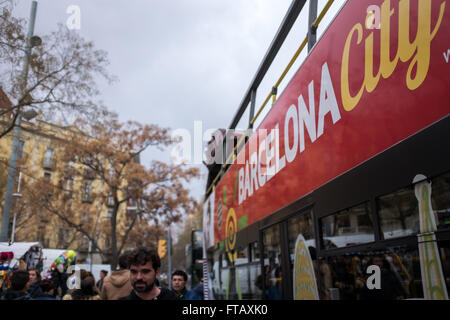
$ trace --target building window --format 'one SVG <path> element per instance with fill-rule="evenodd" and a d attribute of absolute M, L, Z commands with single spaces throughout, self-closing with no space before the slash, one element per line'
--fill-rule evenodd
<path fill-rule="evenodd" d="M 112 218 L 113 213 L 114 209 L 109 207 L 110 208 L 107 208 L 106 214 L 105 218 L 110 219 Z"/>
<path fill-rule="evenodd" d="M 112 193 L 111 191 L 108 195 L 107 204 L 108 207 L 113 207 L 114 205 L 114 200 L 112 194 Z"/>
<path fill-rule="evenodd" d="M 53 149 L 48 148 L 46 151 L 45 156 L 44 163 L 44 167 L 47 168 L 51 168 L 52 166 L 52 161 L 53 153 L 54 153 Z"/>
<path fill-rule="evenodd" d="M 70 192 L 73 190 L 74 181 L 72 177 L 68 177 L 66 181 L 65 187 L 65 191 Z"/>
<path fill-rule="evenodd" d="M 114 179 L 115 175 L 115 171 L 113 166 L 111 162 L 109 169 L 109 179 L 112 181 Z"/>
<path fill-rule="evenodd" d="M 50 180 L 52 176 L 52 172 L 47 170 L 44 170 L 44 178 L 48 179 L 49 180 Z"/>
<path fill-rule="evenodd" d="M 66 176 L 66 177 L 63 184 L 63 190 L 65 198 L 66 199 L 67 199 L 71 198 L 72 194 L 72 193 L 74 182 L 73 178 L 69 176 Z"/>
<path fill-rule="evenodd" d="M 84 182 L 83 197 L 83 202 L 92 202 L 91 196 L 92 186 L 92 180 L 87 180 Z"/>
<path fill-rule="evenodd" d="M 323 243 L 325 249 L 329 249 L 339 247 L 343 247 L 360 244 L 371 242 L 375 240 L 372 219 L 370 203 L 368 202 L 363 203 L 363 204 L 343 210 L 333 215 L 321 219 Z"/>
<path fill-rule="evenodd" d="M 137 201 L 134 199 L 129 199 L 127 205 L 127 210 L 130 211 L 136 211 L 137 209 Z"/>

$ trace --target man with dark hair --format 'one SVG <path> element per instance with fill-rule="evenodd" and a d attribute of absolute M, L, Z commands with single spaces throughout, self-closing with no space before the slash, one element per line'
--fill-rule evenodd
<path fill-rule="evenodd" d="M 116 300 L 122 297 L 127 295 L 131 292 L 132 288 L 130 281 L 130 273 L 128 269 L 128 254 L 124 253 L 119 256 L 119 270 L 112 271 L 112 273 L 106 276 L 103 280 L 103 284 L 101 290 L 100 296 L 102 300 Z"/>
<path fill-rule="evenodd" d="M 100 273 L 100 279 L 97 283 L 96 285 L 99 291 L 101 291 L 103 286 L 103 284 L 105 277 L 108 275 L 108 271 L 106 270 L 101 270 Z"/>
<path fill-rule="evenodd" d="M 41 292 L 39 296 L 34 299 L 38 300 L 56 300 L 54 293 L 55 289 L 54 291 L 55 286 L 53 280 L 49 279 L 44 279 L 40 281 L 39 282 L 39 286 L 41 290 Z"/>
<path fill-rule="evenodd" d="M 192 291 L 196 293 L 200 298 L 202 300 L 204 300 L 204 278 L 205 277 L 201 276 L 200 282 Z"/>
<path fill-rule="evenodd" d="M 10 281 L 11 287 L 6 291 L 2 297 L 2 300 L 32 300 L 32 298 L 27 292 L 29 284 L 29 275 L 28 271 L 20 270 L 16 270 L 11 276 Z"/>
<path fill-rule="evenodd" d="M 186 273 L 184 271 L 180 270 L 176 270 L 172 275 L 172 288 L 173 290 L 181 300 L 201 300 L 201 298 L 198 294 L 193 291 L 187 290 L 186 287 L 186 283 L 188 278 Z"/>
<path fill-rule="evenodd" d="M 129 295 L 120 299 L 121 300 L 178 300 L 178 296 L 168 289 L 166 288 L 158 288 L 155 283 L 160 271 L 160 265 L 161 267 L 160 259 L 155 249 L 141 247 L 134 250 L 129 255 L 128 263 L 130 272 L 130 279 L 133 289 Z"/>

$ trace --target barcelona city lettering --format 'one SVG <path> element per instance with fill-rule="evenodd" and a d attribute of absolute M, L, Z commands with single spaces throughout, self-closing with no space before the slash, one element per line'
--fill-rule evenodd
<path fill-rule="evenodd" d="M 240 205 L 246 198 L 250 196 L 285 167 L 287 163 L 294 161 L 298 153 L 305 151 L 305 126 L 312 143 L 324 133 L 324 120 L 326 115 L 330 112 L 333 123 L 338 122 L 341 117 L 327 62 L 322 67 L 322 73 L 320 87 L 320 95 L 318 115 L 318 123 L 316 127 L 316 118 L 314 96 L 314 83 L 312 80 L 309 85 L 309 112 L 305 100 L 301 94 L 298 98 L 298 110 L 296 105 L 290 105 L 285 117 L 284 130 L 285 143 L 284 146 L 285 155 L 280 156 L 280 150 L 279 127 L 278 123 L 267 135 L 266 130 L 258 130 L 249 142 L 250 156 L 250 161 L 245 161 L 245 168 L 240 168 L 238 177 L 239 181 L 238 201 Z M 290 135 L 289 126 L 292 121 L 294 134 Z M 241 152 L 237 160 L 239 164 L 241 157 L 245 157 L 245 153 Z M 254 144 L 259 139 L 259 145 Z"/>
<path fill-rule="evenodd" d="M 418 13 L 417 30 L 414 41 L 410 43 L 410 0 L 400 0 L 398 7 L 398 48 L 394 59 L 391 61 L 391 54 L 390 50 L 391 44 L 390 36 L 391 32 L 391 17 L 394 13 L 394 9 L 391 9 L 391 0 L 385 0 L 381 7 L 380 46 L 380 64 L 378 72 L 374 75 L 373 64 L 374 66 L 374 36 L 373 32 L 368 35 L 365 40 L 365 52 L 364 79 L 360 89 L 356 95 L 352 96 L 349 86 L 349 65 L 350 47 L 352 43 L 353 36 L 356 32 L 357 38 L 356 42 L 359 46 L 362 42 L 363 28 L 360 22 L 353 27 L 347 37 L 343 53 L 341 68 L 341 91 L 343 107 L 346 111 L 350 111 L 356 107 L 362 96 L 364 90 L 369 93 L 375 90 L 382 76 L 385 79 L 389 78 L 395 70 L 399 61 L 404 62 L 410 61 L 406 77 L 406 85 L 411 90 L 417 89 L 424 81 L 429 70 L 430 60 L 431 41 L 436 35 L 442 22 L 446 4 L 445 0 L 441 3 L 440 8 L 439 16 L 432 31 L 431 28 L 431 0 L 418 1 Z M 415 75 L 412 74 L 415 69 Z"/>
<path fill-rule="evenodd" d="M 358 106 L 364 92 L 369 94 L 375 90 L 382 78 L 387 79 L 392 76 L 400 62 L 409 64 L 405 77 L 405 86 L 412 91 L 421 86 L 425 80 L 429 70 L 431 51 L 431 43 L 438 32 L 442 22 L 447 1 L 442 1 L 439 6 L 439 13 L 435 21 L 432 21 L 432 0 L 418 0 L 417 21 L 417 30 L 412 42 L 410 40 L 410 0 L 398 0 L 398 8 L 394 9 L 391 4 L 391 0 L 385 0 L 381 6 L 381 20 L 379 29 L 369 28 L 370 33 L 366 37 L 364 41 L 364 79 L 356 94 L 352 94 L 349 83 L 350 71 L 359 62 L 350 60 L 350 54 L 352 50 L 362 45 L 363 37 L 363 24 L 358 23 L 353 26 L 347 35 L 342 55 L 341 68 L 341 107 L 348 113 Z M 280 133 L 280 123 L 275 123 L 272 130 L 258 129 L 252 136 L 248 144 L 248 160 L 244 151 L 237 156 L 237 163 L 242 165 L 238 171 L 238 201 L 239 205 L 250 197 L 287 166 L 301 155 L 307 148 L 306 144 L 307 134 L 312 145 L 324 133 L 326 117 L 331 117 L 332 125 L 325 127 L 327 131 L 341 119 L 341 114 L 328 64 L 324 62 L 321 69 L 321 75 L 319 99 L 315 100 L 314 80 L 310 82 L 307 89 L 308 95 L 308 100 L 300 93 L 296 104 L 292 104 L 286 111 L 284 119 L 284 130 Z M 391 19 L 394 14 L 398 9 L 398 44 L 395 56 L 391 52 Z M 374 32 L 380 32 L 380 55 L 374 53 Z M 284 145 L 281 145 L 280 134 L 284 134 Z M 379 64 L 375 64 L 374 56 L 379 56 Z M 317 117 L 315 101 L 319 101 Z M 379 65 L 378 71 L 374 72 L 374 65 Z"/>

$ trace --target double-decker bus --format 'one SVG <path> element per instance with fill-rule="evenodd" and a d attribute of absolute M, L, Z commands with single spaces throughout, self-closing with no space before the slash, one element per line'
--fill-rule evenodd
<path fill-rule="evenodd" d="M 232 152 L 225 153 L 226 163 L 211 165 L 204 205 L 204 232 L 213 293 L 216 299 L 324 299 L 349 300 L 382 299 L 448 299 L 450 284 L 450 87 L 450 2 L 443 0 L 349 0 L 344 4 L 279 97 L 274 89 L 265 101 L 276 97 L 274 104 L 256 129 L 245 132 Z M 294 0 L 261 66 L 269 64 L 282 38 L 306 2 Z M 228 129 L 233 129 L 250 103 L 250 130 L 261 110 L 254 116 L 254 95 L 264 70 L 260 69 Z M 318 18 L 314 16 L 304 46 L 312 37 L 319 20 L 323 18 L 324 10 Z"/>

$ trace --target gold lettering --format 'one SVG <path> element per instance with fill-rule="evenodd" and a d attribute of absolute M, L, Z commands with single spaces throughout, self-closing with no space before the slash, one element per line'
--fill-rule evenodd
<path fill-rule="evenodd" d="M 372 33 L 366 38 L 365 45 L 365 71 L 364 84 L 367 92 L 369 93 L 373 91 L 376 87 L 379 81 L 380 77 L 380 70 L 375 77 L 373 74 L 374 59 L 373 54 L 373 33 Z"/>
<path fill-rule="evenodd" d="M 349 63 L 350 47 L 352 38 L 355 31 L 357 31 L 357 44 L 360 44 L 362 40 L 363 29 L 361 24 L 356 24 L 352 29 L 347 37 L 345 45 L 342 59 L 341 70 L 341 93 L 343 104 L 344 109 L 347 111 L 351 111 L 358 103 L 362 96 L 364 87 L 364 83 L 359 91 L 355 97 L 351 96 L 349 85 Z"/>
<path fill-rule="evenodd" d="M 381 26 L 382 24 L 380 39 L 381 43 L 380 50 L 380 72 L 384 79 L 386 79 L 390 77 L 394 71 L 397 65 L 399 57 L 398 50 L 394 60 L 390 60 L 390 23 L 391 17 L 394 13 L 394 9 L 391 10 L 390 0 L 383 1 L 381 8 Z"/>
<path fill-rule="evenodd" d="M 410 0 L 401 0 L 399 3 L 399 30 L 398 49 L 398 53 L 399 57 L 402 62 L 407 62 L 411 58 L 414 53 L 416 49 L 414 45 L 410 43 L 409 38 L 410 40 Z"/>
<path fill-rule="evenodd" d="M 361 24 L 356 24 L 352 29 L 347 37 L 343 52 L 341 70 L 341 93 L 343 106 L 346 111 L 350 111 L 354 109 L 361 99 L 364 89 L 369 93 L 375 90 L 379 82 L 381 76 L 385 79 L 389 78 L 393 73 L 398 65 L 398 61 L 405 62 L 410 62 L 406 76 L 406 85 L 411 90 L 415 90 L 424 82 L 429 70 L 430 62 L 431 42 L 436 35 L 441 25 L 446 5 L 445 1 L 441 2 L 439 16 L 435 26 L 432 31 L 431 24 L 431 0 L 422 0 L 418 1 L 417 33 L 413 42 L 410 42 L 410 0 L 400 0 L 398 17 L 399 21 L 398 40 L 398 48 L 395 56 L 392 61 L 390 51 L 391 41 L 390 37 L 391 27 L 390 19 L 394 13 L 394 9 L 391 9 L 391 0 L 385 0 L 382 5 L 381 9 L 380 52 L 380 66 L 377 74 L 373 75 L 374 57 L 374 44 L 373 42 L 374 36 L 372 32 L 365 38 L 365 53 L 364 80 L 360 90 L 356 96 L 351 96 L 349 85 L 349 65 L 350 47 L 353 35 L 356 31 L 358 37 L 357 42 L 358 46 L 362 42 L 363 30 Z"/>
<path fill-rule="evenodd" d="M 411 44 L 415 49 L 416 54 L 412 60 L 408 68 L 406 80 L 407 86 L 410 90 L 415 90 L 423 83 L 428 73 L 430 61 L 431 42 L 438 30 L 441 24 L 445 8 L 445 2 L 441 3 L 439 18 L 433 31 L 431 33 L 431 0 L 424 0 L 419 1 L 418 14 L 418 28 L 416 37 L 413 43 Z M 415 77 L 412 76 L 413 70 L 416 69 Z M 407 34 L 409 35 L 409 29 Z M 409 43 L 409 37 L 408 38 L 407 37 Z"/>

